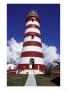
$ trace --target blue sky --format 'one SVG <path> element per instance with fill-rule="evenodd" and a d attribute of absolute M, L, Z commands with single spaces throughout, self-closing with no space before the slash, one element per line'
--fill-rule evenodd
<path fill-rule="evenodd" d="M 16 41 L 21 42 L 23 41 L 24 37 L 25 28 L 26 20 L 25 22 L 26 18 L 26 17 L 28 13 L 31 9 L 35 9 L 38 13 L 40 17 L 40 22 L 41 28 L 40 26 L 41 36 L 42 42 L 48 45 L 48 46 L 53 45 L 51 46 L 56 46 L 59 54 L 60 52 L 60 5 L 58 4 L 8 4 L 7 7 L 7 40 L 10 40 L 12 37 L 16 39 Z"/>

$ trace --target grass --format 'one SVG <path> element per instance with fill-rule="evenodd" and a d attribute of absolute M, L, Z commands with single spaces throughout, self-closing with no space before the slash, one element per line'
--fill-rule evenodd
<path fill-rule="evenodd" d="M 55 84 L 51 82 L 51 78 L 49 76 L 43 75 L 35 75 L 37 86 L 57 86 Z"/>
<path fill-rule="evenodd" d="M 26 82 L 28 75 L 27 74 L 23 74 L 11 75 L 8 74 L 7 77 L 7 86 L 24 86 Z"/>

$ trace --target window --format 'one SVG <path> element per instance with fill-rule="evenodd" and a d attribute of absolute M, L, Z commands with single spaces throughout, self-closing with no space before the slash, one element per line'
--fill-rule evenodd
<path fill-rule="evenodd" d="M 30 60 L 30 64 L 33 64 L 34 62 L 34 58 L 31 58 Z"/>
<path fill-rule="evenodd" d="M 32 35 L 31 38 L 34 39 L 34 35 Z"/>
<path fill-rule="evenodd" d="M 34 22 L 34 19 L 32 19 L 32 22 Z"/>

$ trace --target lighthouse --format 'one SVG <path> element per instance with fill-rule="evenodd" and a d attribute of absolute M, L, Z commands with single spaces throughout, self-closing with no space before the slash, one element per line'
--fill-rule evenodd
<path fill-rule="evenodd" d="M 25 73 L 33 71 L 38 74 L 39 73 L 44 73 L 45 71 L 44 59 L 43 55 L 42 46 L 41 38 L 40 27 L 40 19 L 38 14 L 35 10 L 31 10 L 28 14 L 26 18 L 25 32 L 24 35 L 23 48 L 22 49 L 21 58 L 20 62 L 18 66 L 18 70 L 20 73 L 23 72 L 21 73 L 25 72 Z"/>

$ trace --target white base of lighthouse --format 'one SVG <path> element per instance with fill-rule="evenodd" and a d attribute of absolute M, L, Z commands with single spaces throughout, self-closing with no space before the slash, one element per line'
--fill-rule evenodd
<path fill-rule="evenodd" d="M 21 74 L 46 74 L 38 70 L 25 70 L 18 73 Z"/>

